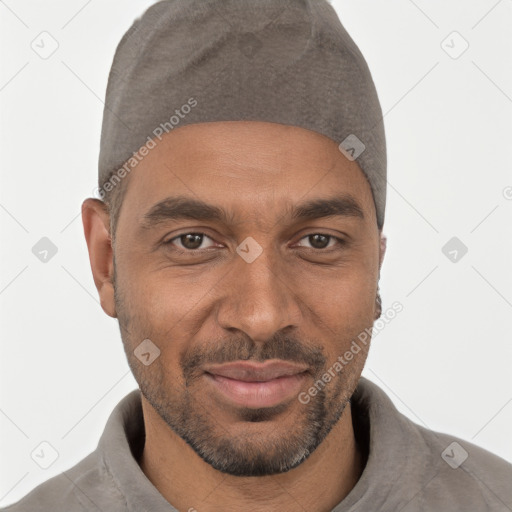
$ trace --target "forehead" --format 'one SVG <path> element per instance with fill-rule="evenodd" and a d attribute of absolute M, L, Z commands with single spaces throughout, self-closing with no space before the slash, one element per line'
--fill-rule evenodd
<path fill-rule="evenodd" d="M 309 197 L 331 197 L 337 194 L 349 194 L 357 200 L 363 210 L 368 210 L 370 219 L 373 202 L 370 186 L 356 162 L 350 161 L 340 152 L 336 143 L 328 137 L 299 127 L 256 121 L 231 121 L 187 125 L 166 134 L 130 173 L 129 184 L 123 203 L 129 205 L 130 217 L 141 216 L 156 203 L 171 195 L 185 196 L 204 201 L 222 204 L 232 209 L 240 209 L 248 215 L 279 213 L 281 206 L 289 210 L 290 204 L 302 202 Z"/>

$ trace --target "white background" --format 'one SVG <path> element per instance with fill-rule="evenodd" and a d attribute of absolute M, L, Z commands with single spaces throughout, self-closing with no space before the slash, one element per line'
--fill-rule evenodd
<path fill-rule="evenodd" d="M 385 231 L 389 243 L 380 281 L 384 310 L 399 300 L 405 309 L 375 337 L 364 375 L 382 387 L 401 411 L 417 423 L 473 442 L 512 462 L 511 426 L 512 422 L 512 348 L 510 326 L 512 311 L 512 199 L 512 94 L 512 1 L 340 0 L 332 4 L 369 63 L 385 115 L 389 163 L 388 199 Z M 95 188 L 104 93 L 115 47 L 134 19 L 153 2 L 146 0 L 48 0 L 44 2 L 4 0 L 0 2 L 2 65 L 0 73 L 1 131 L 1 160 L 0 219 L 2 238 L 0 285 L 1 316 L 0 477 L 0 505 L 4 506 L 21 498 L 38 484 L 67 469 L 94 450 L 111 410 L 136 384 L 128 368 L 116 321 L 102 313 L 92 278 L 80 215 L 80 204 Z M 40 468 L 29 454 L 44 440 L 56 448 L 60 457 L 47 469 Z M 43 61 L 30 46 L 42 31 L 48 31 L 60 46 L 51 57 Z M 447 54 L 441 43 L 455 30 L 470 44 L 457 60 Z M 59 249 L 50 261 L 44 264 L 32 254 L 32 247 L 46 235 Z M 455 235 L 468 247 L 468 252 L 455 264 L 440 249 Z M 462 43 L 452 34 L 444 44 L 457 51 Z"/>

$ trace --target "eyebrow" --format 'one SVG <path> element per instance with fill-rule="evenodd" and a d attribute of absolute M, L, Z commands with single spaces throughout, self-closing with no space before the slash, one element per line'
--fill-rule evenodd
<path fill-rule="evenodd" d="M 202 201 L 183 196 L 167 197 L 153 206 L 142 218 L 141 226 L 144 230 L 149 229 L 161 223 L 171 220 L 180 220 L 217 221 L 229 224 L 236 217 L 221 207 L 215 206 Z M 344 217 L 354 217 L 363 220 L 364 216 L 363 210 L 354 197 L 348 194 L 342 194 L 335 197 L 313 199 L 288 208 L 286 214 L 293 220 L 312 220 L 322 218 L 339 216 Z"/>

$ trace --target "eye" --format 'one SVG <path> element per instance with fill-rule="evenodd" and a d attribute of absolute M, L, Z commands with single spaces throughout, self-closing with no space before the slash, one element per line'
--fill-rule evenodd
<path fill-rule="evenodd" d="M 342 246 L 345 242 L 343 239 L 330 235 L 319 233 L 314 233 L 316 234 L 311 234 L 304 237 L 300 240 L 307 240 L 311 244 L 310 248 L 321 250 L 328 248 L 330 248 L 337 243 Z M 333 242 L 333 244 L 329 245 L 330 242 Z"/>
<path fill-rule="evenodd" d="M 197 232 L 190 232 L 188 233 L 184 233 L 174 237 L 165 242 L 164 245 L 168 245 L 175 246 L 178 251 L 185 252 L 193 252 L 215 247 L 215 243 L 205 246 L 202 244 L 207 240 L 213 241 L 210 237 L 203 233 Z M 336 236 L 319 233 L 315 233 L 304 236 L 301 240 L 298 245 L 304 247 L 310 248 L 314 250 L 324 250 L 332 248 L 337 244 L 341 247 L 346 241 Z M 303 241 L 307 241 L 310 245 L 302 245 Z"/>
<path fill-rule="evenodd" d="M 177 248 L 183 250 L 188 251 L 192 251 L 200 249 L 204 249 L 208 247 L 201 247 L 205 239 L 213 240 L 203 233 L 183 233 L 163 243 L 167 245 L 172 245 L 177 244 Z"/>

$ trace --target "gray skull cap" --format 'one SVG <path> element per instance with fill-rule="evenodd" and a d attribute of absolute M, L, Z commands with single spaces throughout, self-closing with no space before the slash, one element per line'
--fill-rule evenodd
<path fill-rule="evenodd" d="M 385 214 L 387 162 L 383 117 L 376 89 L 367 64 L 359 49 L 342 25 L 337 13 L 326 0 L 162 0 L 149 7 L 132 25 L 118 44 L 108 80 L 100 144 L 98 183 L 100 196 L 126 174 L 127 162 L 134 163 L 155 146 L 165 133 L 189 124 L 218 121 L 257 120 L 297 126 L 320 133 L 334 140 L 343 154 L 358 164 L 370 184 L 376 209 L 378 228 L 382 229 Z"/>

